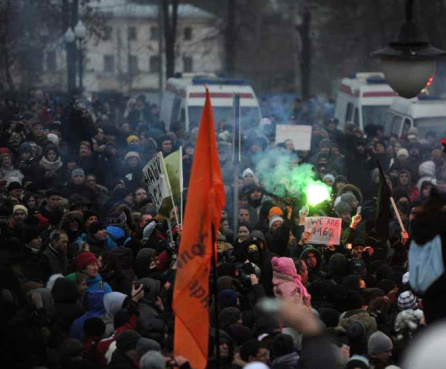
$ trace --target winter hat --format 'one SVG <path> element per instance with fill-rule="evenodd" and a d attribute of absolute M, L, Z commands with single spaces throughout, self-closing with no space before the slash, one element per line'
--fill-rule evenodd
<path fill-rule="evenodd" d="M 83 329 L 85 336 L 86 337 L 101 337 L 104 335 L 106 327 L 102 319 L 98 317 L 88 318 L 84 323 Z"/>
<path fill-rule="evenodd" d="M 397 158 L 400 158 L 405 159 L 409 158 L 409 153 L 407 149 L 403 148 L 402 148 L 398 150 L 397 154 Z"/>
<path fill-rule="evenodd" d="M 353 320 L 348 326 L 346 330 L 347 337 L 350 345 L 354 342 L 355 343 L 359 343 L 366 338 L 366 329 L 364 325 L 358 320 Z"/>
<path fill-rule="evenodd" d="M 106 229 L 104 224 L 101 222 L 94 222 L 90 225 L 89 229 L 89 233 L 92 235 L 96 234 L 98 231 Z"/>
<path fill-rule="evenodd" d="M 41 236 L 41 232 L 38 231 L 40 230 L 33 228 L 29 228 L 27 227 L 24 232 L 23 235 L 23 242 L 24 240 L 25 244 L 29 244 L 32 240 L 40 236 Z"/>
<path fill-rule="evenodd" d="M 107 233 L 111 235 L 115 241 L 119 240 L 125 237 L 125 232 L 121 227 L 117 226 L 108 226 L 106 229 Z"/>
<path fill-rule="evenodd" d="M 435 163 L 432 161 L 425 161 L 419 165 L 419 176 L 422 177 L 435 177 Z"/>
<path fill-rule="evenodd" d="M 338 182 L 348 183 L 347 178 L 345 176 L 341 175 L 337 175 L 335 178 L 335 182 L 337 183 Z"/>
<path fill-rule="evenodd" d="M 333 174 L 326 174 L 322 179 L 322 181 L 325 181 L 327 179 L 332 180 L 330 181 L 335 182 L 335 178 Z"/>
<path fill-rule="evenodd" d="M 164 358 L 160 352 L 151 350 L 153 351 L 149 351 L 143 355 L 140 361 L 139 365 L 140 369 L 165 369 L 166 367 L 166 362 Z"/>
<path fill-rule="evenodd" d="M 98 261 L 96 257 L 93 253 L 89 252 L 84 252 L 80 254 L 78 254 L 75 258 L 75 264 L 77 268 L 77 269 L 82 270 L 87 266 L 94 263 L 98 263 Z"/>
<path fill-rule="evenodd" d="M 375 355 L 387 352 L 392 350 L 393 348 L 393 344 L 391 339 L 381 331 L 375 331 L 370 337 L 368 343 L 368 355 Z"/>
<path fill-rule="evenodd" d="M 352 210 L 350 206 L 347 202 L 341 201 L 339 203 L 335 205 L 334 209 L 337 215 L 340 216 L 344 213 L 351 213 Z"/>
<path fill-rule="evenodd" d="M 85 171 L 81 168 L 76 168 L 72 170 L 71 175 L 71 179 L 72 179 L 77 176 L 81 176 L 85 177 Z"/>
<path fill-rule="evenodd" d="M 233 278 L 231 276 L 225 275 L 220 277 L 219 277 L 217 281 L 217 290 L 220 292 L 224 290 L 236 290 L 236 288 L 233 282 Z"/>
<path fill-rule="evenodd" d="M 237 304 L 237 292 L 231 289 L 226 289 L 219 292 L 219 304 L 221 309 L 223 309 L 229 307 L 235 307 Z"/>
<path fill-rule="evenodd" d="M 349 360 L 345 368 L 346 369 L 369 369 L 369 361 L 365 356 L 359 355 L 353 355 Z"/>
<path fill-rule="evenodd" d="M 352 193 L 351 192 L 347 192 L 341 195 L 341 201 L 343 201 L 350 205 L 353 201 L 357 200 L 356 196 Z"/>
<path fill-rule="evenodd" d="M 283 215 L 283 211 L 278 207 L 276 205 L 269 210 L 268 217 L 268 219 L 271 219 L 271 217 L 276 216 L 277 216 L 281 217 Z"/>
<path fill-rule="evenodd" d="M 141 335 L 137 332 L 133 330 L 126 330 L 119 334 L 116 339 L 116 348 L 122 352 L 126 352 L 136 348 L 138 342 L 141 337 Z"/>
<path fill-rule="evenodd" d="M 417 300 L 416 298 L 410 290 L 403 292 L 399 295 L 398 300 L 398 308 L 401 310 L 416 309 L 417 307 Z"/>
<path fill-rule="evenodd" d="M 319 149 L 324 148 L 331 148 L 332 146 L 332 144 L 330 140 L 328 139 L 322 139 L 319 144 Z"/>
<path fill-rule="evenodd" d="M 17 210 L 21 210 L 25 212 L 27 217 L 28 215 L 28 210 L 25 206 L 21 205 L 15 205 L 13 208 L 13 215 L 15 214 Z"/>
<path fill-rule="evenodd" d="M 253 171 L 249 168 L 248 168 L 244 170 L 242 174 L 242 176 L 243 178 L 249 174 L 252 174 L 250 175 L 255 176 Z"/>
<path fill-rule="evenodd" d="M 272 216 L 269 222 L 269 228 L 271 229 L 273 224 L 277 221 L 281 221 L 282 223 L 284 222 L 282 217 L 275 215 L 277 216 Z"/>
<path fill-rule="evenodd" d="M 320 308 L 319 310 L 319 314 L 320 318 L 327 328 L 333 327 L 337 327 L 338 326 L 340 313 L 336 310 L 332 308 Z"/>
<path fill-rule="evenodd" d="M 30 143 L 28 142 L 23 142 L 20 146 L 19 150 L 20 154 L 22 154 L 27 153 L 32 154 L 32 147 Z"/>
<path fill-rule="evenodd" d="M 93 211 L 89 210 L 85 210 L 84 212 L 83 210 L 83 219 L 84 223 L 91 217 L 96 216 L 94 217 L 99 218 L 97 213 L 96 213 Z"/>
<path fill-rule="evenodd" d="M 236 307 L 227 307 L 223 309 L 219 312 L 218 319 L 221 328 L 224 329 L 228 326 L 232 324 L 236 324 L 238 320 L 242 317 L 240 309 Z"/>
<path fill-rule="evenodd" d="M 62 278 L 64 278 L 63 274 L 58 273 L 50 276 L 46 284 L 45 288 L 46 288 L 52 292 L 54 285 L 57 279 Z"/>
<path fill-rule="evenodd" d="M 16 181 L 12 182 L 7 186 L 7 190 L 10 191 L 17 189 L 23 189 L 22 185 L 18 182 L 14 182 Z"/>
<path fill-rule="evenodd" d="M 145 354 L 149 351 L 154 351 L 161 352 L 161 348 L 160 344 L 156 341 L 152 339 L 141 337 L 138 341 L 138 342 L 136 346 L 136 352 L 138 360 L 139 362 L 142 357 Z"/>
<path fill-rule="evenodd" d="M 54 133 L 50 133 L 48 134 L 47 135 L 47 140 L 51 142 L 53 144 L 57 146 L 59 145 L 60 141 L 59 137 L 55 134 Z"/>
<path fill-rule="evenodd" d="M 132 142 L 137 141 L 138 143 L 139 139 L 136 135 L 131 135 L 127 137 L 126 141 L 129 146 Z"/>
<path fill-rule="evenodd" d="M 138 158 L 136 159 L 140 160 L 140 157 L 138 153 L 133 151 L 129 151 L 131 152 L 128 152 L 125 156 L 124 160 L 126 161 L 131 158 Z"/>

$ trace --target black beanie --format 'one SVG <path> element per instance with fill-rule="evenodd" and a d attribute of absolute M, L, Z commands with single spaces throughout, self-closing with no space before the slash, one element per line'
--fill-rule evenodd
<path fill-rule="evenodd" d="M 105 229 L 105 225 L 101 222 L 95 222 L 91 224 L 89 228 L 89 233 L 92 235 L 96 234 L 98 231 L 103 230 Z"/>
<path fill-rule="evenodd" d="M 116 348 L 122 352 L 126 352 L 133 349 L 136 349 L 137 344 L 141 336 L 139 333 L 133 330 L 127 330 L 120 333 L 116 339 Z"/>
<path fill-rule="evenodd" d="M 93 317 L 95 318 L 90 318 L 85 321 L 83 329 L 86 337 L 101 337 L 104 335 L 106 327 L 102 319 L 101 319 L 97 317 Z"/>

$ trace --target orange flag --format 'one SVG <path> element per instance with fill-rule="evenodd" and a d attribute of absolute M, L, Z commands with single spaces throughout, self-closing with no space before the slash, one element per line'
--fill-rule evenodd
<path fill-rule="evenodd" d="M 213 112 L 208 89 L 206 87 L 206 99 L 200 124 L 188 192 L 182 236 L 177 262 L 173 304 L 173 308 L 176 318 L 175 323 L 174 354 L 186 357 L 194 369 L 205 369 L 207 365 L 209 328 L 209 279 L 210 263 L 213 251 L 212 234 L 217 235 L 222 211 L 225 203 L 225 194 L 218 156 Z"/>

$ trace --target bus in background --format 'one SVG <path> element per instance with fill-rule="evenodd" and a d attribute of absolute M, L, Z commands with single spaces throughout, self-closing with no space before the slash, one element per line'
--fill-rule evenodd
<path fill-rule="evenodd" d="M 382 73 L 374 72 L 369 73 L 357 73 L 342 80 L 336 100 L 335 117 L 339 122 L 339 128 L 343 129 L 346 123 L 352 123 L 358 126 L 364 133 L 367 125 L 385 125 L 387 116 L 388 109 L 397 95 L 395 91 L 388 85 Z"/>
<path fill-rule="evenodd" d="M 216 127 L 220 121 L 225 121 L 232 125 L 234 117 L 233 106 L 233 95 L 236 93 L 240 95 L 241 115 L 242 129 L 254 128 L 258 126 L 261 120 L 261 112 L 258 100 L 251 86 L 248 85 L 246 81 L 240 79 L 222 78 L 218 77 L 214 74 L 183 74 L 178 77 L 168 79 L 166 89 L 163 95 L 160 114 L 160 121 L 164 122 L 168 131 L 173 124 L 180 123 L 182 127 L 186 132 L 199 125 L 205 100 L 205 84 L 209 90 L 214 114 Z"/>

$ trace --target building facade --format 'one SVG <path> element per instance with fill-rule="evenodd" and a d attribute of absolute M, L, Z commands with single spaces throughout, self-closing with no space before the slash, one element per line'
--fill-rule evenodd
<path fill-rule="evenodd" d="M 154 5 L 144 5 L 133 3 L 127 0 L 102 0 L 92 4 L 93 12 L 104 22 L 100 27 L 100 36 L 94 36 L 88 31 L 83 43 L 83 85 L 85 93 L 100 92 L 133 95 L 140 93 L 158 93 L 161 73 L 162 86 L 166 85 L 164 44 L 160 55 L 159 48 L 160 36 L 159 32 L 163 32 L 158 17 L 158 7 Z M 178 10 L 177 36 L 175 50 L 175 72 L 219 72 L 222 67 L 222 43 L 216 19 L 212 14 L 190 5 L 179 5 Z M 63 47 L 56 47 L 45 52 L 43 85 L 49 85 L 53 89 L 64 90 L 66 85 L 66 56 Z"/>

